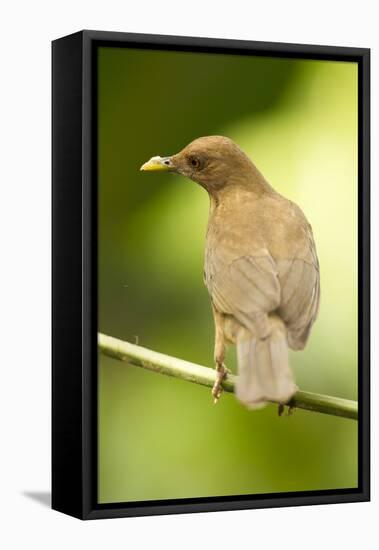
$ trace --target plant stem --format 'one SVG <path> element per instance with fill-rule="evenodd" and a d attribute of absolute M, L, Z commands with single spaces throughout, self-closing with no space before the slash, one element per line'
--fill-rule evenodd
<path fill-rule="evenodd" d="M 100 352 L 115 359 L 162 374 L 174 377 L 205 386 L 212 387 L 215 380 L 215 370 L 180 359 L 150 350 L 146 348 L 99 333 L 98 338 L 98 348 Z M 298 391 L 288 404 L 289 406 L 316 412 L 358 420 L 358 406 L 357 402 L 345 399 L 302 391 Z M 233 374 L 228 374 L 222 385 L 225 392 L 233 392 L 236 378 Z"/>

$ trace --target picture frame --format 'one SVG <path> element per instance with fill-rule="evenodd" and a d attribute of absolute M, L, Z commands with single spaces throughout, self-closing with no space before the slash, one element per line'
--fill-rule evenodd
<path fill-rule="evenodd" d="M 52 41 L 52 207 L 53 220 L 52 279 L 52 508 L 81 519 L 91 519 L 291 506 L 367 501 L 370 497 L 370 231 L 370 50 L 362 48 L 292 44 L 94 31 L 86 30 Z M 97 210 L 97 150 L 98 140 L 97 117 L 97 48 L 106 46 L 139 49 L 271 57 L 354 62 L 358 64 L 358 370 L 358 484 L 355 488 L 249 495 L 237 495 L 128 502 L 98 503 L 98 389 L 97 366 L 98 349 Z"/>

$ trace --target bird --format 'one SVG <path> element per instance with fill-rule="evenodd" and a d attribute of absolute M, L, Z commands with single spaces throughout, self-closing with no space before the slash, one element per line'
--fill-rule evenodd
<path fill-rule="evenodd" d="M 312 228 L 300 207 L 274 189 L 251 160 L 234 141 L 224 136 L 206 136 L 197 138 L 182 149 L 179 153 L 164 157 L 155 156 L 141 166 L 140 171 L 165 171 L 179 174 L 194 181 L 207 191 L 210 201 L 204 260 L 204 282 L 209 292 L 215 327 L 214 356 L 216 375 L 212 392 L 214 403 L 218 402 L 222 392 L 222 383 L 229 372 L 225 364 L 225 354 L 228 345 L 235 344 L 237 354 L 237 373 L 235 392 L 237 399 L 249 409 L 260 409 L 270 402 L 279 403 L 279 415 L 298 391 L 289 361 L 289 350 L 304 350 L 319 311 L 320 291 L 320 270 Z"/>

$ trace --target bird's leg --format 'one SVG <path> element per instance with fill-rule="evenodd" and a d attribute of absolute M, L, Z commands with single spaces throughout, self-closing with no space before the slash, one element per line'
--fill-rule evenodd
<path fill-rule="evenodd" d="M 222 382 L 227 375 L 228 370 L 224 364 L 225 352 L 225 339 L 223 329 L 223 321 L 222 316 L 213 306 L 213 310 L 215 325 L 215 337 L 214 358 L 216 365 L 216 379 L 212 389 L 212 395 L 214 399 L 214 403 L 216 404 L 221 396 L 222 390 Z"/>
<path fill-rule="evenodd" d="M 228 371 L 228 370 L 223 363 L 218 363 L 217 361 L 216 366 L 216 380 L 214 384 L 212 389 L 212 393 L 214 400 L 214 404 L 218 404 L 217 403 L 221 395 L 223 390 L 222 386 L 222 382 L 227 375 Z"/>

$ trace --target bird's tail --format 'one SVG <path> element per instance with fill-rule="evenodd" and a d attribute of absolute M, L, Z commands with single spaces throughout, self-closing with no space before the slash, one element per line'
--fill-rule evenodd
<path fill-rule="evenodd" d="M 236 396 L 243 404 L 252 409 L 262 408 L 269 400 L 284 404 L 288 402 L 298 389 L 293 378 L 288 359 L 288 349 L 285 325 L 277 316 L 269 317 L 270 327 L 270 335 L 263 339 L 244 330 L 238 334 L 237 341 L 238 376 L 236 386 Z"/>

